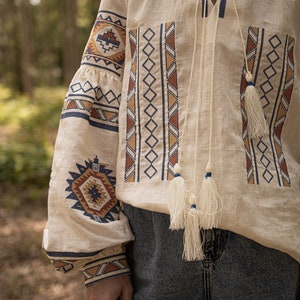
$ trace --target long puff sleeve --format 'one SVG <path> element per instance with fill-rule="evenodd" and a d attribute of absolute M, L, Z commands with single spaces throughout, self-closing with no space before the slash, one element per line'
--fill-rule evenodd
<path fill-rule="evenodd" d="M 123 244 L 133 239 L 127 218 L 123 214 L 115 195 L 116 173 L 116 164 L 118 144 L 118 116 L 122 85 L 123 68 L 125 53 L 126 29 L 126 10 L 125 1 L 119 0 L 102 0 L 96 20 L 83 55 L 81 65 L 70 85 L 64 104 L 55 149 L 50 183 L 48 205 L 48 220 L 43 237 L 43 246 L 47 254 L 57 269 L 65 272 L 75 269 L 83 270 L 87 285 L 102 279 L 125 274 L 129 272 L 125 257 Z"/>

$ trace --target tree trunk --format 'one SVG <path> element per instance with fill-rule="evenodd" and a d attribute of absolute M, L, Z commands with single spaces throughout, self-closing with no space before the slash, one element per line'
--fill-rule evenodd
<path fill-rule="evenodd" d="M 81 53 L 79 47 L 79 37 L 78 28 L 76 20 L 77 10 L 77 0 L 61 0 L 61 16 L 63 35 L 62 33 L 63 41 L 63 79 L 65 85 L 69 84 L 74 74 L 78 68 L 80 63 L 80 59 Z"/>
<path fill-rule="evenodd" d="M 21 52 L 20 50 L 21 76 L 22 88 L 23 92 L 33 98 L 33 86 L 31 70 L 32 70 L 32 33 L 31 26 L 30 5 L 29 0 L 19 0 L 18 5 L 20 16 L 19 20 L 20 24 L 19 29 L 20 27 L 20 38 Z"/>

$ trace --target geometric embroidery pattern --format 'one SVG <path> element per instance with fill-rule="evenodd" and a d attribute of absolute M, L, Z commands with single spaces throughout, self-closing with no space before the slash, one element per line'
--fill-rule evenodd
<path fill-rule="evenodd" d="M 155 115 L 157 111 L 154 101 L 157 95 L 152 87 L 156 80 L 155 76 L 152 72 L 155 64 L 151 56 L 155 50 L 155 49 L 151 42 L 155 35 L 154 31 L 148 28 L 142 36 L 146 41 L 146 43 L 142 50 L 145 55 L 145 60 L 142 65 L 145 70 L 145 77 L 143 78 L 143 82 L 145 86 L 145 92 L 143 93 L 143 97 L 148 104 L 144 110 L 145 114 L 148 118 L 146 122 L 145 127 L 147 130 L 148 134 L 145 138 L 145 144 L 151 149 L 146 153 L 145 157 L 149 164 L 149 165 L 144 172 L 150 179 L 157 173 L 157 169 L 153 165 L 157 159 L 158 155 L 155 151 L 155 147 L 159 141 L 155 136 L 155 131 L 159 125 L 155 121 Z"/>
<path fill-rule="evenodd" d="M 274 116 L 276 116 L 272 122 L 273 126 L 273 147 L 275 152 L 277 156 L 277 161 L 280 172 L 279 185 L 283 185 L 285 187 L 290 187 L 291 185 L 286 162 L 282 147 L 281 137 L 282 131 L 289 107 L 291 99 L 294 83 L 294 74 L 295 70 L 294 61 L 294 48 L 295 40 L 291 36 L 287 36 L 285 49 L 286 55 L 284 58 L 284 70 L 285 76 L 283 84 L 283 91 L 281 97 L 277 102 L 275 106 Z"/>
<path fill-rule="evenodd" d="M 139 182 L 143 180 L 159 180 L 172 179 L 174 176 L 174 166 L 177 162 L 178 158 L 179 138 L 179 106 L 178 102 L 179 94 L 177 72 L 175 22 L 160 24 L 155 27 L 148 28 L 148 27 L 139 28 L 129 31 L 129 44 L 131 59 L 131 64 L 128 82 L 127 99 L 126 149 L 125 171 L 124 178 L 124 182 Z M 162 153 L 162 161 L 159 160 L 159 153 Z M 158 92 L 161 92 L 161 96 L 157 98 Z"/>
<path fill-rule="evenodd" d="M 276 50 L 281 44 L 281 42 L 278 36 L 274 35 L 269 39 L 269 43 L 271 46 L 271 50 L 266 56 L 269 63 L 264 69 L 263 72 L 265 76 L 266 80 L 260 85 L 260 87 L 263 93 L 263 95 L 261 99 L 262 101 L 263 107 L 268 107 L 266 106 L 270 105 L 271 100 L 269 98 L 268 100 L 268 95 L 273 89 L 272 79 L 276 77 L 277 73 L 277 72 L 273 65 L 276 63 L 279 58 L 279 56 Z"/>
<path fill-rule="evenodd" d="M 78 261 L 76 260 L 51 260 L 51 262 L 54 266 L 57 271 L 62 271 L 62 272 L 66 273 L 74 269 L 74 262 Z"/>
<path fill-rule="evenodd" d="M 105 53 L 115 48 L 118 49 L 120 45 L 120 41 L 118 41 L 114 32 L 113 33 L 112 29 L 109 30 L 103 34 L 99 33 L 96 40 L 100 43 L 99 44 L 104 52 Z"/>
<path fill-rule="evenodd" d="M 270 125 L 270 132 L 269 137 L 264 137 L 257 140 L 248 137 L 247 116 L 245 109 L 245 91 L 247 84 L 245 77 L 246 69 L 244 64 L 242 75 L 240 92 L 241 96 L 242 132 L 246 157 L 247 177 L 248 184 L 261 184 L 263 180 L 266 184 L 278 184 L 279 186 L 290 187 L 291 184 L 282 144 L 281 136 L 289 107 L 294 83 L 294 39 L 290 36 L 281 36 L 277 34 L 268 35 L 263 28 L 249 27 L 246 50 L 248 66 L 254 77 L 254 83 L 260 88 L 259 92 L 261 96 L 261 103 L 267 120 Z"/>
<path fill-rule="evenodd" d="M 65 100 L 61 117 L 62 119 L 72 117 L 82 118 L 88 121 L 91 126 L 117 132 L 118 130 L 118 116 L 120 100 L 121 95 L 119 91 L 115 92 L 111 90 L 106 91 L 96 85 L 95 87 L 89 81 L 83 82 L 72 82 Z"/>
<path fill-rule="evenodd" d="M 268 62 L 266 66 L 263 70 L 264 78 L 265 79 L 260 86 L 262 96 L 261 99 L 261 104 L 265 110 L 271 105 L 273 94 L 275 82 L 273 81 L 277 79 L 277 73 L 275 65 L 280 56 L 279 51 L 280 51 L 279 47 L 282 43 L 277 34 L 275 34 L 268 39 L 270 50 L 266 55 L 266 62 Z M 261 138 L 257 145 L 257 148 L 260 152 L 260 159 L 261 165 L 263 169 L 262 174 L 263 179 L 269 184 L 274 179 L 274 175 L 270 172 L 271 160 L 268 156 L 269 150 L 269 143 L 264 142 Z"/>
<path fill-rule="evenodd" d="M 270 183 L 274 177 L 270 171 L 268 169 L 271 163 L 270 159 L 269 159 L 267 154 L 268 146 L 266 143 L 264 143 L 263 139 L 260 139 L 259 143 L 257 144 L 257 148 L 261 153 L 260 161 L 263 167 L 264 167 L 263 176 L 263 177 L 266 181 L 266 182 Z"/>
<path fill-rule="evenodd" d="M 105 165 L 100 164 L 98 159 L 96 156 L 93 161 L 86 161 L 84 165 L 77 164 L 78 173 L 74 172 L 69 172 L 72 178 L 67 180 L 68 184 L 66 191 L 69 192 L 67 199 L 75 200 L 76 202 L 71 208 L 82 211 L 87 217 L 100 223 L 108 223 L 118 219 L 119 209 L 119 205 L 116 198 L 114 189 L 116 181 L 115 177 L 111 177 L 112 170 L 107 169 Z"/>
<path fill-rule="evenodd" d="M 118 15 L 112 12 L 102 10 L 99 12 L 83 55 L 81 65 L 89 65 L 107 70 L 121 77 L 125 57 L 126 23 L 126 18 Z"/>
<path fill-rule="evenodd" d="M 167 88 L 168 110 L 168 123 L 169 139 L 168 137 L 169 145 L 169 151 L 168 156 L 169 160 L 168 165 L 168 180 L 172 179 L 174 176 L 173 170 L 175 165 L 178 161 L 179 135 L 179 125 L 178 106 L 179 108 L 178 99 L 178 92 L 177 69 L 176 62 L 175 39 L 175 23 L 174 22 L 166 24 L 166 34 L 165 41 L 166 51 L 165 50 L 166 59 Z"/>
<path fill-rule="evenodd" d="M 136 167 L 136 150 L 137 146 L 136 133 L 136 126 L 137 118 L 136 114 L 137 84 L 137 69 L 138 57 L 137 34 L 137 30 L 129 31 L 129 39 L 131 54 L 131 68 L 130 72 L 128 88 L 127 105 L 127 125 L 126 148 L 125 178 L 125 182 L 134 182 L 136 179 L 136 173 L 135 175 Z"/>
<path fill-rule="evenodd" d="M 95 261 L 91 263 L 89 263 L 84 267 L 83 274 L 85 278 L 85 282 L 87 285 L 92 282 L 96 280 L 101 280 L 115 276 L 125 275 L 126 274 L 130 273 L 130 272 L 126 258 L 124 254 L 120 254 L 122 255 L 117 255 L 113 257 L 109 257 Z"/>

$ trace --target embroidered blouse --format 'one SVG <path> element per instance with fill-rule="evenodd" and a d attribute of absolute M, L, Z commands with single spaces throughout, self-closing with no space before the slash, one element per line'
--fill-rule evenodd
<path fill-rule="evenodd" d="M 66 272 L 76 268 L 84 272 L 87 286 L 98 280 L 130 273 L 124 254 L 124 244 L 134 239 L 126 216 L 122 213 L 120 202 L 156 212 L 169 213 L 166 193 L 175 175 L 174 168 L 179 161 L 188 190 L 198 194 L 208 160 L 212 164 L 214 181 L 222 198 L 219 227 L 248 237 L 266 246 L 285 252 L 300 262 L 300 95 L 298 79 L 300 56 L 296 41 L 300 38 L 300 2 L 295 0 L 251 1 L 236 0 L 237 17 L 233 0 L 206 1 L 190 0 L 102 0 L 96 20 L 84 52 L 81 65 L 70 85 L 64 104 L 55 149 L 49 193 L 49 217 L 44 233 L 43 246 L 57 269 Z M 268 130 L 266 136 L 250 137 L 245 99 L 247 67 L 253 76 L 253 82 L 259 94 L 263 114 L 267 122 Z"/>

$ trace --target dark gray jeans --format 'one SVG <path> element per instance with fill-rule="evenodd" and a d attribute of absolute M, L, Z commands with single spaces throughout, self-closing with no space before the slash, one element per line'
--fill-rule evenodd
<path fill-rule="evenodd" d="M 182 260 L 183 244 L 183 231 L 169 231 L 169 216 L 135 208 L 125 205 L 124 210 L 129 219 L 136 240 L 127 246 L 127 253 L 130 266 L 131 266 L 135 300 L 192 300 L 196 299 L 211 300 L 290 300 L 299 299 L 299 277 L 299 264 L 289 256 L 276 250 L 264 247 L 257 243 L 235 233 L 219 229 L 207 230 L 201 233 L 205 242 L 203 246 L 206 257 L 205 261 L 187 262 Z"/>

